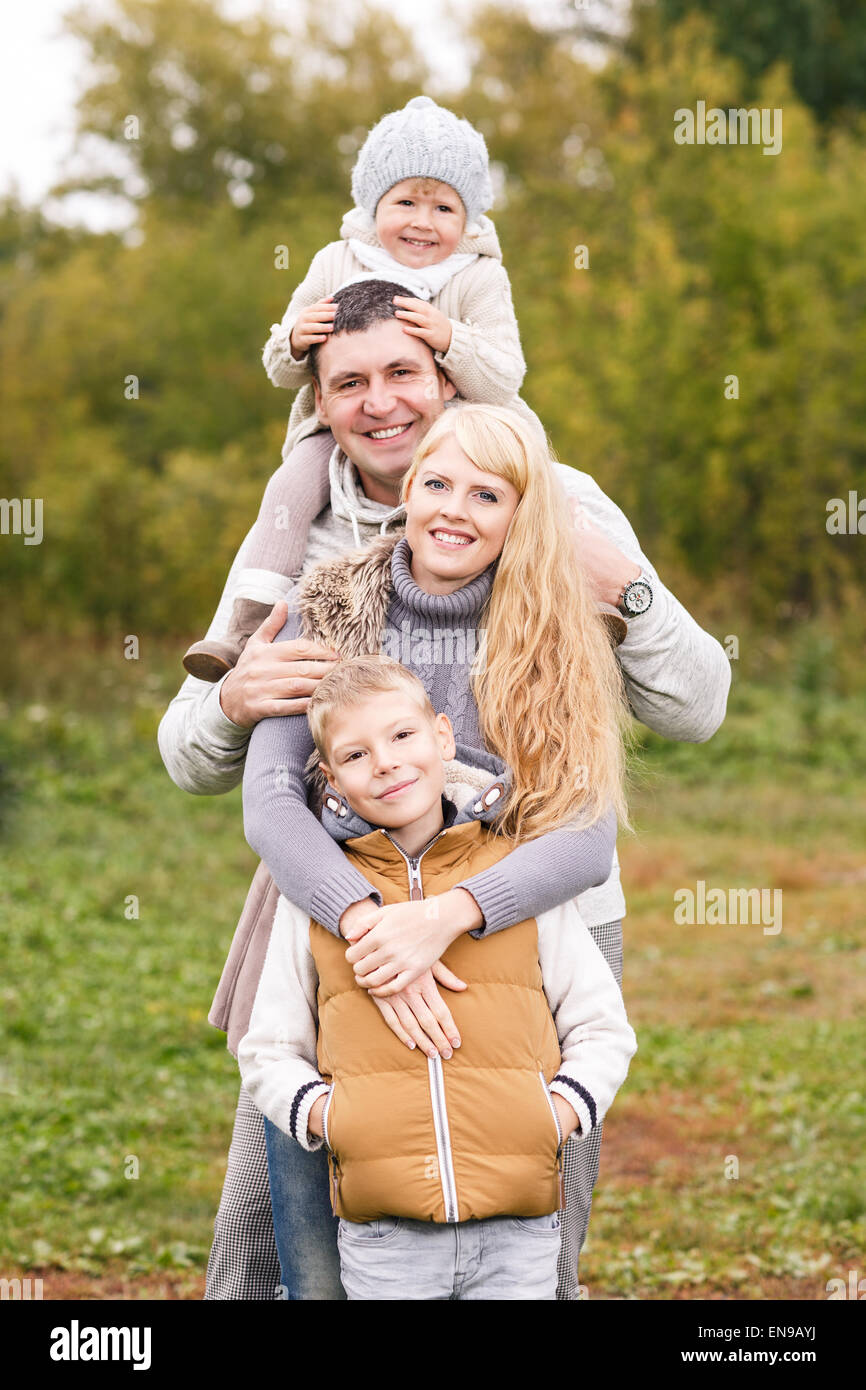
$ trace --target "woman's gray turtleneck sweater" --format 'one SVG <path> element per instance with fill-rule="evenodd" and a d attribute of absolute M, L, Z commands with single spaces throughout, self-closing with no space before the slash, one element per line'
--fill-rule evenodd
<path fill-rule="evenodd" d="M 261 719 L 253 731 L 248 748 L 243 787 L 245 833 L 250 846 L 262 857 L 282 894 L 338 936 L 340 916 L 351 903 L 368 896 L 379 897 L 308 808 L 304 768 L 314 746 L 305 715 Z M 383 650 L 413 671 L 425 687 L 435 711 L 448 714 L 457 742 L 481 747 L 477 708 L 468 681 L 481 617 L 492 586 L 495 565 L 463 587 L 448 594 L 430 594 L 418 587 L 410 572 L 411 552 L 404 536 L 395 547 L 391 563 L 392 588 Z M 475 898 L 484 916 L 484 926 L 471 934 L 479 936 L 505 928 L 554 907 L 609 879 L 616 837 L 615 817 L 611 814 L 586 831 L 559 829 L 519 846 L 493 866 L 455 886 L 465 887 Z M 299 615 L 290 602 L 289 618 L 276 641 L 291 640 L 301 635 Z"/>

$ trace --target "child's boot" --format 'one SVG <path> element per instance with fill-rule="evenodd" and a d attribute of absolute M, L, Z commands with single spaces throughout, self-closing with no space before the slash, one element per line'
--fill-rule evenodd
<path fill-rule="evenodd" d="M 249 638 L 273 611 L 273 605 L 239 597 L 234 603 L 228 630 L 223 639 L 204 639 L 192 645 L 183 658 L 183 665 L 188 673 L 201 680 L 212 683 L 220 679 L 235 666 Z"/>

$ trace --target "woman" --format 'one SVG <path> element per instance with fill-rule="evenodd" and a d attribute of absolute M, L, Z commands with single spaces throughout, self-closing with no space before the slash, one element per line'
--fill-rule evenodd
<path fill-rule="evenodd" d="M 540 439 L 511 410 L 463 404 L 445 411 L 426 436 L 403 482 L 407 532 L 316 568 L 296 590 L 281 639 L 316 636 L 348 656 L 384 650 L 417 673 L 437 710 L 449 714 L 459 743 L 486 747 L 507 763 L 513 777 L 498 827 L 516 846 L 502 860 L 436 899 L 441 934 L 495 932 L 558 905 L 607 879 L 614 849 L 616 811 L 624 817 L 622 731 L 625 708 L 617 663 L 576 561 L 566 503 Z M 245 831 L 284 894 L 332 932 L 359 941 L 352 951 L 357 975 L 371 977 L 385 1021 L 408 1045 L 419 1040 L 410 1010 L 396 992 L 408 975 L 418 976 L 438 959 L 429 932 L 406 930 L 431 921 L 430 900 L 384 907 L 309 809 L 306 769 L 316 756 L 304 716 L 262 720 L 251 737 L 244 779 Z M 309 1222 L 320 1154 L 286 1154 L 298 1192 L 298 1209 Z M 304 1275 L 312 1265 L 299 1242 L 299 1269 L 290 1297 L 340 1297 L 339 1292 L 311 1292 Z M 325 1179 L 319 1176 L 320 1243 L 328 1239 Z"/>

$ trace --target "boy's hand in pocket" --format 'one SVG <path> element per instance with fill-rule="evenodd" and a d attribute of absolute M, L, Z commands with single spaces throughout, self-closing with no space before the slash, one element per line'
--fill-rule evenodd
<path fill-rule="evenodd" d="M 554 1092 L 551 1097 L 559 1121 L 563 1142 L 573 1132 L 579 1129 L 580 1121 L 574 1109 L 558 1093 Z"/>
<path fill-rule="evenodd" d="M 327 1096 L 327 1092 L 317 1097 L 310 1109 L 308 1116 L 307 1125 L 308 1132 L 312 1135 L 320 1138 L 324 1138 L 323 1115 Z"/>

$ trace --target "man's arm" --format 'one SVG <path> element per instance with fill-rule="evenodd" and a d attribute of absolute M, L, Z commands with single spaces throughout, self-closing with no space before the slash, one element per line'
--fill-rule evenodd
<path fill-rule="evenodd" d="M 318 680 L 332 668 L 337 654 L 324 647 L 306 640 L 278 643 L 274 641 L 285 625 L 286 604 L 278 604 L 260 628 L 251 636 L 234 669 L 213 685 L 188 676 L 169 706 L 159 726 L 158 741 L 163 761 L 173 781 L 183 790 L 196 794 L 217 794 L 231 790 L 241 781 L 252 727 L 261 719 L 302 712 Z M 244 570 L 250 539 L 249 532 L 236 555 L 207 637 L 223 637 L 227 630 L 238 579 Z"/>
<path fill-rule="evenodd" d="M 220 703 L 221 681 L 212 685 L 188 675 L 159 724 L 158 739 L 161 756 L 171 779 L 183 790 L 202 795 L 227 792 L 240 783 L 251 729 L 241 727 L 226 716 Z M 237 578 L 244 566 L 252 535 L 250 530 L 242 543 L 233 562 L 214 617 L 206 634 L 208 638 L 223 637 L 228 629 Z"/>
<path fill-rule="evenodd" d="M 660 735 L 680 741 L 701 742 L 710 738 L 723 722 L 731 679 L 730 663 L 718 641 L 702 629 L 662 582 L 641 549 L 634 531 L 621 510 L 606 496 L 590 476 L 557 462 L 555 470 L 569 497 L 578 499 L 590 520 L 633 564 L 641 567 L 650 579 L 654 601 L 647 612 L 628 621 L 628 633 L 617 650 L 631 707 L 637 718 Z"/>

